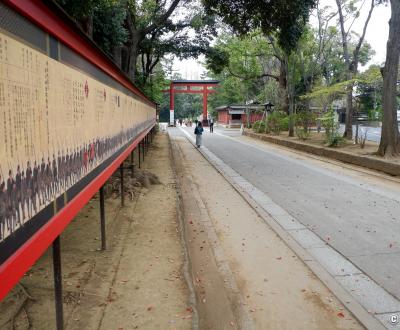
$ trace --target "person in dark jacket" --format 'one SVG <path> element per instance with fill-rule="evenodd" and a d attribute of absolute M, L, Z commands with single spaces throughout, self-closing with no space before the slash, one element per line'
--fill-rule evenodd
<path fill-rule="evenodd" d="M 210 118 L 209 123 L 210 133 L 213 133 L 214 122 L 213 118 Z"/>
<path fill-rule="evenodd" d="M 203 130 L 204 130 L 200 121 L 199 121 L 195 129 L 194 133 L 196 136 L 196 144 L 198 148 L 201 146 L 202 142 L 202 136 Z"/>

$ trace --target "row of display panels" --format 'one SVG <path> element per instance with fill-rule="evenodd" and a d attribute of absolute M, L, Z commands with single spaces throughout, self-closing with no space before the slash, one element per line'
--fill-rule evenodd
<path fill-rule="evenodd" d="M 95 180 L 133 144 L 140 135 L 155 124 L 156 108 L 139 97 L 133 97 L 131 92 L 125 94 L 124 89 L 109 85 L 84 71 L 49 56 L 8 31 L 1 29 L 0 34 L 0 272 L 4 270 L 2 266 L 29 240 L 62 209 L 69 207 L 69 201 L 76 197 L 91 182 Z"/>

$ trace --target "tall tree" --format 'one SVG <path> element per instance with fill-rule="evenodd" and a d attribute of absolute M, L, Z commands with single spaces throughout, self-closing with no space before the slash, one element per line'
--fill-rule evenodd
<path fill-rule="evenodd" d="M 336 0 L 339 18 L 339 22 L 341 34 L 344 60 L 346 67 L 346 80 L 350 82 L 357 72 L 360 58 L 360 54 L 366 33 L 367 28 L 375 6 L 375 0 L 370 0 L 370 6 L 369 11 L 364 23 L 362 32 L 357 41 L 356 46 L 350 55 L 349 43 L 351 34 L 351 28 L 354 22 L 358 18 L 361 9 L 365 2 L 364 0 L 359 8 L 355 8 L 355 3 L 358 1 Z M 353 108 L 352 104 L 353 100 L 353 84 L 349 84 L 347 88 L 346 101 L 346 119 L 344 137 L 348 139 L 352 139 L 353 129 L 352 130 L 353 114 Z M 350 18 L 352 19 L 350 27 L 346 30 L 345 23 Z"/>
<path fill-rule="evenodd" d="M 210 100 L 212 105 L 220 105 L 228 103 L 243 103 L 248 100 L 252 99 L 261 102 L 265 102 L 266 97 L 275 104 L 275 99 L 271 100 L 271 95 L 267 95 L 265 87 L 271 83 L 277 85 L 279 78 L 279 72 L 280 62 L 275 56 L 269 41 L 257 30 L 245 36 L 239 37 L 232 36 L 227 33 L 221 34 L 213 48 L 208 53 L 206 59 L 206 63 L 212 77 L 221 81 L 221 85 L 220 92 L 212 96 Z"/>
<path fill-rule="evenodd" d="M 98 5 L 95 0 L 88 0 L 84 1 L 78 0 L 56 0 L 61 6 L 76 22 L 88 36 L 92 38 L 93 32 L 93 12 L 96 5 Z M 105 2 L 103 1 L 98 1 L 101 3 L 100 6 Z"/>
<path fill-rule="evenodd" d="M 382 70 L 383 80 L 383 94 L 382 98 L 383 110 L 383 117 L 381 138 L 378 153 L 379 155 L 387 157 L 395 157 L 400 155 L 400 138 L 398 126 L 397 115 L 398 106 L 396 97 L 397 93 L 398 73 L 399 67 L 400 45 L 400 0 L 390 0 L 391 10 L 391 17 L 389 23 L 389 35 L 387 43 L 386 61 Z"/>
<path fill-rule="evenodd" d="M 241 34 L 245 34 L 251 31 L 259 28 L 266 34 L 277 33 L 279 46 L 289 54 L 296 46 L 297 42 L 301 36 L 304 26 L 308 19 L 310 10 L 315 6 L 317 0 L 299 0 L 295 1 L 289 0 L 272 0 L 268 1 L 250 0 L 245 1 L 237 0 L 204 0 L 205 7 L 209 13 L 220 16 L 226 24 L 232 26 L 235 30 Z"/>
<path fill-rule="evenodd" d="M 124 46 L 121 50 L 116 50 L 115 58 L 121 59 L 121 67 L 133 80 L 137 75 L 140 68 L 142 76 L 139 79 L 147 79 L 148 75 L 163 56 L 167 54 L 173 54 L 180 57 L 197 56 L 201 53 L 206 51 L 211 37 L 215 32 L 211 26 L 213 21 L 212 18 L 204 14 L 202 7 L 196 6 L 194 1 L 190 0 L 173 0 L 169 2 L 162 0 L 150 0 L 146 1 L 132 0 L 126 0 L 126 6 L 127 16 L 125 25 L 128 31 L 128 39 Z M 194 31 L 198 32 L 196 37 L 190 37 L 189 31 Z M 192 6 L 190 11 L 184 10 L 185 6 Z M 137 62 L 140 56 L 140 63 Z"/>
<path fill-rule="evenodd" d="M 193 0 L 148 0 L 144 1 L 138 0 L 57 0 L 64 9 L 101 48 L 112 57 L 125 73 L 141 87 L 145 88 L 150 79 L 150 75 L 164 57 L 168 54 L 183 58 L 190 57 L 195 57 L 207 50 L 210 41 L 216 32 L 213 26 L 213 17 L 205 14 L 204 9 Z M 184 10 L 187 5 L 192 6 L 190 11 Z M 192 36 L 192 31 L 196 31 L 196 36 Z"/>
<path fill-rule="evenodd" d="M 279 84 L 283 86 L 287 87 L 288 75 L 288 63 L 291 52 L 295 49 L 304 29 L 309 17 L 310 10 L 316 5 L 317 0 L 299 0 L 295 1 L 287 0 L 272 0 L 268 1 L 250 0 L 245 1 L 239 0 L 204 0 L 206 8 L 210 13 L 221 16 L 224 22 L 233 27 L 235 31 L 241 34 L 245 34 L 257 28 L 261 29 L 265 35 L 270 36 L 275 35 L 279 46 L 283 51 L 283 56 L 280 57 L 280 76 Z M 290 114 L 294 107 L 289 104 L 293 98 L 289 98 L 289 94 L 287 94 L 287 88 L 279 90 L 284 91 L 286 95 L 280 99 L 285 100 L 279 107 L 287 109 Z M 293 130 L 291 126 L 288 133 L 293 134 Z"/>

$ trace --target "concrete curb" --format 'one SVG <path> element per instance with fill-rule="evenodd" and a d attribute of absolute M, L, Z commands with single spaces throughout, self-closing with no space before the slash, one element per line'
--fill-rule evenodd
<path fill-rule="evenodd" d="M 373 157 L 356 155 L 344 151 L 302 143 L 300 141 L 288 140 L 276 137 L 247 131 L 243 131 L 243 135 L 290 148 L 325 157 L 363 167 L 382 172 L 395 176 L 400 176 L 400 165 L 389 162 L 382 159 L 378 159 Z"/>

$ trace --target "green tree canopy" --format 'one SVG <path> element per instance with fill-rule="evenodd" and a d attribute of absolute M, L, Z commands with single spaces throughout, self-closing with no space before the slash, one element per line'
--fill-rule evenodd
<path fill-rule="evenodd" d="M 316 5 L 317 0 L 298 0 L 294 1 L 288 0 L 272 0 L 268 1 L 250 0 L 245 1 L 237 0 L 204 0 L 205 7 L 210 14 L 221 16 L 224 22 L 234 28 L 234 30 L 241 34 L 245 34 L 256 29 L 260 29 L 266 34 L 276 33 L 278 38 L 278 42 L 280 46 L 286 53 L 290 53 L 296 46 L 302 34 L 305 25 L 308 19 L 310 10 Z"/>

